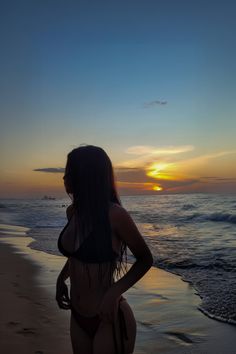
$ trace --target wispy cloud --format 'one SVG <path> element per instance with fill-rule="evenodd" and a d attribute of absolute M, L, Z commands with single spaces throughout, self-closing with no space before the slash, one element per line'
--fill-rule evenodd
<path fill-rule="evenodd" d="M 144 108 L 149 108 L 161 105 L 166 105 L 167 103 L 167 101 L 165 100 L 152 100 L 154 101 L 145 102 L 144 104 Z"/>
<path fill-rule="evenodd" d="M 38 172 L 54 173 L 64 173 L 65 169 L 60 167 L 59 168 L 55 168 L 50 167 L 46 168 L 39 168 L 32 170 Z"/>
<path fill-rule="evenodd" d="M 194 146 L 190 145 L 180 146 L 172 146 L 160 147 L 158 148 L 153 146 L 143 145 L 139 145 L 135 146 L 132 146 L 128 148 L 125 152 L 129 154 L 140 155 L 148 154 L 155 155 L 166 155 L 177 154 L 186 152 L 194 150 Z"/>
<path fill-rule="evenodd" d="M 127 168 L 143 168 L 149 164 L 158 161 L 164 162 L 168 162 L 169 160 L 173 160 L 173 155 L 176 155 L 190 152 L 190 151 L 194 150 L 194 146 L 190 145 L 180 146 L 175 146 L 157 147 L 145 145 L 138 145 L 136 146 L 132 146 L 125 150 L 125 153 L 132 155 L 137 155 L 136 159 L 128 159 L 118 164 L 117 163 L 117 167 L 122 168 L 120 167 Z"/>
<path fill-rule="evenodd" d="M 198 173 L 204 168 L 202 167 L 208 168 L 210 162 L 215 159 L 219 159 L 219 165 L 220 163 L 220 158 L 228 156 L 236 153 L 235 149 L 230 151 L 222 151 L 209 154 L 201 155 L 193 157 L 188 159 L 184 159 L 176 162 L 176 168 L 177 166 L 178 170 L 182 170 L 185 173 Z"/>
<path fill-rule="evenodd" d="M 201 182 L 204 183 L 220 183 L 224 182 L 227 183 L 227 182 L 229 183 L 236 182 L 236 178 L 230 177 L 223 177 L 207 176 L 204 176 L 200 177 Z"/>

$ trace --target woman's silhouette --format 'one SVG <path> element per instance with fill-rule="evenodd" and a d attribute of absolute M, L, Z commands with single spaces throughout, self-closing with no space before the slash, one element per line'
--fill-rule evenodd
<path fill-rule="evenodd" d="M 95 146 L 87 145 L 73 149 L 68 155 L 64 178 L 65 189 L 72 199 L 72 203 L 67 209 L 68 222 L 60 234 L 58 241 L 59 251 L 68 258 L 57 280 L 57 286 L 56 299 L 60 308 L 71 310 L 71 322 L 70 329 L 72 345 L 74 354 L 125 354 L 132 353 L 134 349 L 136 330 L 136 323 L 132 310 L 122 294 L 136 283 L 150 268 L 153 260 L 150 251 L 129 214 L 122 206 L 116 191 L 111 161 L 103 149 Z M 127 246 L 136 258 L 135 262 L 127 271 L 126 262 L 126 250 Z M 65 281 L 69 277 L 70 279 L 70 297 Z"/>

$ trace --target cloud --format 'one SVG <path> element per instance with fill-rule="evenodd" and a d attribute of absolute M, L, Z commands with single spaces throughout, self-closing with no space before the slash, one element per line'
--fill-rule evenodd
<path fill-rule="evenodd" d="M 164 190 L 162 192 L 172 193 L 200 191 L 231 190 L 236 181 L 233 172 L 230 173 L 231 177 L 226 177 L 222 176 L 220 171 L 218 176 L 214 176 L 216 169 L 210 170 L 211 161 L 216 159 L 217 166 L 220 166 L 221 158 L 236 153 L 236 151 L 221 151 L 198 155 L 194 153 L 195 156 L 191 157 L 187 155 L 195 149 L 193 145 L 167 146 L 136 145 L 128 147 L 125 151 L 127 158 L 114 166 L 115 177 L 120 191 L 126 194 L 135 194 L 156 193 L 155 188 L 159 186 Z M 64 168 L 46 167 L 48 168 L 37 168 L 33 171 L 49 173 L 64 173 Z"/>
<path fill-rule="evenodd" d="M 235 151 L 221 151 L 204 154 L 199 154 L 192 157 L 185 155 L 194 150 L 194 146 L 190 145 L 157 147 L 148 145 L 131 146 L 124 151 L 132 158 L 121 162 L 116 166 L 117 176 L 117 180 L 121 183 L 123 188 L 127 188 L 139 189 L 143 191 L 146 189 L 150 191 L 155 189 L 155 185 L 160 186 L 167 192 L 199 190 L 205 186 L 213 187 L 213 185 L 228 185 L 235 183 L 236 179 L 222 176 L 204 176 L 198 175 L 202 169 L 207 169 L 210 164 L 211 160 L 220 159 L 231 154 L 235 154 Z M 135 182 L 140 184 L 138 186 Z"/>
<path fill-rule="evenodd" d="M 115 172 L 116 178 L 118 182 L 118 186 L 124 188 L 128 188 L 148 190 L 153 190 L 154 185 L 161 185 L 165 191 L 169 191 L 173 188 L 188 186 L 199 182 L 200 180 L 197 178 L 187 178 L 185 177 L 177 178 L 173 176 L 170 179 L 162 178 L 161 177 L 157 179 L 147 175 L 145 169 L 133 168 L 120 168 L 116 169 L 115 167 Z"/>
<path fill-rule="evenodd" d="M 177 155 L 182 153 L 186 153 L 194 150 L 194 146 L 190 145 L 178 146 L 172 146 L 158 147 L 146 145 L 138 145 L 136 146 L 132 146 L 126 149 L 125 153 L 132 155 L 137 155 L 136 159 L 129 159 L 117 164 L 117 167 L 122 168 L 120 167 L 127 168 L 143 168 L 148 165 L 154 162 L 164 162 L 173 161 L 173 155 Z"/>
<path fill-rule="evenodd" d="M 157 148 L 157 147 L 145 145 L 139 145 L 135 146 L 132 146 L 128 148 L 125 152 L 129 154 L 140 155 L 148 154 L 155 155 L 168 155 L 182 153 L 194 150 L 194 146 L 190 145 L 180 146 L 169 146 Z"/>
<path fill-rule="evenodd" d="M 177 168 L 185 173 L 189 174 L 190 173 L 199 174 L 200 169 L 204 168 L 208 168 L 209 164 L 210 164 L 211 160 L 217 159 L 236 153 L 236 151 L 232 150 L 233 151 L 224 151 L 208 154 L 196 156 L 188 159 L 184 159 L 176 162 L 175 164 Z M 218 165 L 219 163 L 220 165 L 220 159 L 219 161 Z"/>
<path fill-rule="evenodd" d="M 201 162 L 199 163 L 205 162 L 209 161 L 208 160 L 224 156 L 231 154 L 235 154 L 236 152 L 235 150 L 231 150 L 233 151 L 223 151 L 210 154 L 203 155 L 195 157 L 185 161 L 186 162 L 190 163 L 192 162 L 196 163 Z"/>
<path fill-rule="evenodd" d="M 131 190 L 132 189 L 138 191 L 136 192 L 143 191 L 152 191 L 153 194 L 154 192 L 154 187 L 157 186 L 161 186 L 164 192 L 171 192 L 174 190 L 178 190 L 183 188 L 190 187 L 195 184 L 199 182 L 199 180 L 197 179 L 174 180 L 164 180 L 160 179 L 157 181 L 154 180 L 150 181 L 150 179 L 146 178 L 141 181 L 137 182 L 128 181 L 124 181 L 118 180 L 117 183 L 118 187 L 124 190 L 127 189 L 127 190 Z M 136 178 L 135 174 L 133 177 Z"/>
<path fill-rule="evenodd" d="M 190 186 L 199 182 L 199 179 L 195 178 L 184 178 L 186 179 L 176 180 L 166 180 L 158 179 L 158 184 L 160 184 L 163 188 L 163 189 L 168 191 L 169 190 L 174 189 L 172 188 L 183 187 Z"/>
<path fill-rule="evenodd" d="M 160 105 L 166 105 L 167 103 L 167 101 L 165 100 L 156 100 L 152 101 L 146 102 L 144 104 L 144 108 L 148 108 Z"/>
<path fill-rule="evenodd" d="M 121 182 L 136 183 L 142 183 L 147 182 L 147 179 L 145 171 L 143 169 L 135 168 L 115 168 L 115 174 L 117 181 Z"/>
<path fill-rule="evenodd" d="M 64 173 L 65 169 L 60 167 L 59 168 L 55 168 L 50 167 L 46 168 L 39 168 L 32 170 L 38 172 L 54 173 Z"/>
<path fill-rule="evenodd" d="M 201 182 L 204 183 L 220 183 L 224 182 L 229 183 L 236 182 L 236 178 L 230 177 L 224 177 L 208 176 L 204 176 L 200 177 Z"/>

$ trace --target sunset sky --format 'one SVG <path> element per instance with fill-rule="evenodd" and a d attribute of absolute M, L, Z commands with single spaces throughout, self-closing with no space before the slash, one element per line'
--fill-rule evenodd
<path fill-rule="evenodd" d="M 236 48 L 235 44 L 236 28 L 235 16 L 236 6 L 235 1 L 169 0 L 129 0 L 109 1 L 69 0 L 9 1 L 2 5 L 0 14 L 1 44 L 0 116 L 1 120 L 0 145 L 0 197 L 41 197 L 46 194 L 59 197 L 65 196 L 62 177 L 68 151 L 84 143 L 96 145 L 104 148 L 112 160 L 120 193 L 125 194 L 185 193 L 196 192 L 236 193 Z"/>

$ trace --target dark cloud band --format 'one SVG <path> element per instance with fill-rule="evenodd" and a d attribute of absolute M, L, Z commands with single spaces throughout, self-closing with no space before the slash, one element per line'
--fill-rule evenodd
<path fill-rule="evenodd" d="M 54 168 L 48 167 L 50 168 L 39 168 L 32 170 L 38 172 L 54 173 L 64 173 L 65 169 L 60 167 L 58 168 Z"/>

